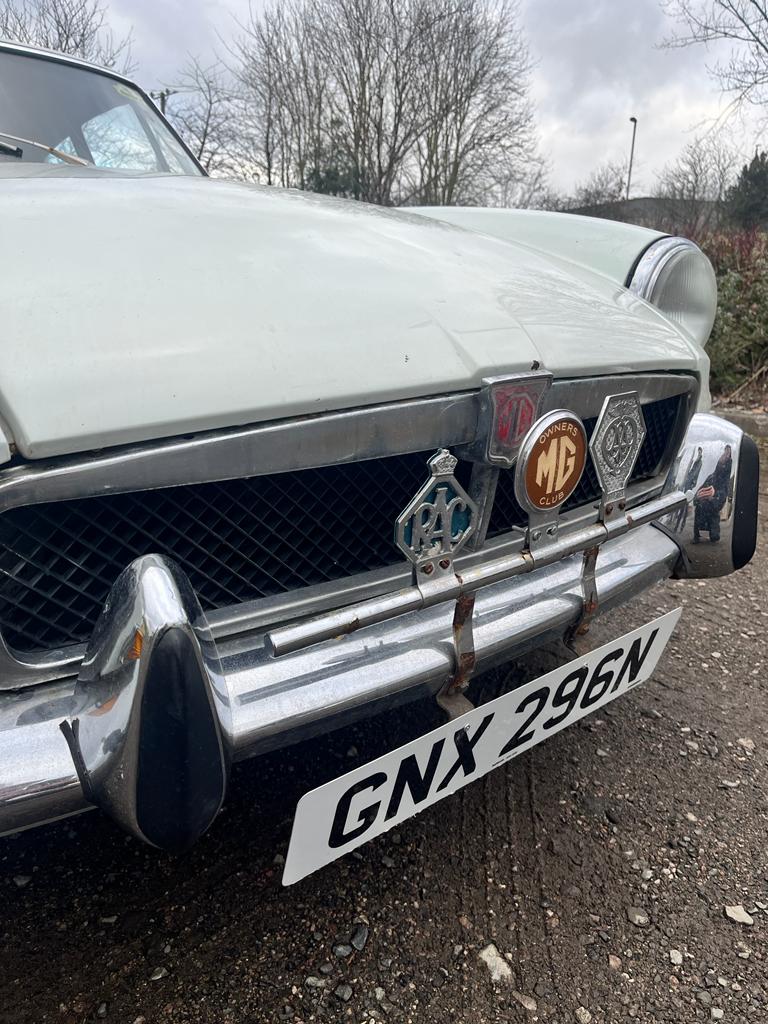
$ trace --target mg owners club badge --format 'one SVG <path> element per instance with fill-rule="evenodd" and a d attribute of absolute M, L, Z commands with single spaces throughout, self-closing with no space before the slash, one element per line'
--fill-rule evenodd
<path fill-rule="evenodd" d="M 545 513 L 556 510 L 572 495 L 581 478 L 587 460 L 587 438 L 583 423 L 577 415 L 567 410 L 556 410 L 539 419 L 532 427 L 522 442 L 515 474 L 515 494 L 520 505 L 531 513 Z"/>

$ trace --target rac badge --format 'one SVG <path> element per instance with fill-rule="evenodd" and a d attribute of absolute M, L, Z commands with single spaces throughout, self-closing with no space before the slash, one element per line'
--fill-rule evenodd
<path fill-rule="evenodd" d="M 475 531 L 479 515 L 478 508 L 453 475 L 458 460 L 446 449 L 441 449 L 427 461 L 431 475 L 398 518 L 395 530 L 395 544 L 414 565 L 437 560 L 443 569 L 449 568 L 453 558 Z"/>
<path fill-rule="evenodd" d="M 530 513 L 544 513 L 555 510 L 567 500 L 577 487 L 585 467 L 587 455 L 587 436 L 582 422 L 576 414 L 566 410 L 556 410 L 539 419 L 530 429 L 522 443 L 515 473 L 515 494 L 520 505 Z"/>

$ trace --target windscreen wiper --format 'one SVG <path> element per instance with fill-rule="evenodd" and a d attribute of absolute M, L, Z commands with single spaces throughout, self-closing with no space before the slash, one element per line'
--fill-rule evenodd
<path fill-rule="evenodd" d="M 0 154 L 6 155 L 18 158 L 23 157 L 23 151 L 20 147 L 7 144 L 0 139 Z"/>
<path fill-rule="evenodd" d="M 70 154 L 41 142 L 16 136 L 0 130 L 0 137 L 11 140 L 14 142 L 42 149 L 68 164 L 79 166 L 94 166 L 90 162 L 80 157 Z M 8 152 L 12 155 L 21 157 L 24 153 L 16 147 L 15 148 L 3 146 L 3 151 Z"/>

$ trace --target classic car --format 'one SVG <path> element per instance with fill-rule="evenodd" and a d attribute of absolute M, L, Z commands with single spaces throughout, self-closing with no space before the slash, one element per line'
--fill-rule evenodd
<path fill-rule="evenodd" d="M 649 676 L 678 617 L 676 611 L 591 651 L 590 621 L 665 578 L 722 576 L 747 564 L 755 547 L 758 469 L 755 443 L 709 409 L 707 342 L 716 309 L 716 280 L 706 257 L 693 242 L 638 227 L 565 214 L 489 209 L 386 209 L 295 191 L 210 179 L 143 91 L 122 76 L 62 55 L 0 43 L 0 328 L 0 834 L 100 808 L 131 833 L 164 850 L 184 850 L 210 826 L 223 804 L 231 764 L 418 698 L 436 699 L 445 716 L 440 728 L 301 797 L 284 880 L 296 880 L 633 688 Z M 555 640 L 570 654 L 550 674 L 473 708 L 466 691 L 472 676 Z"/>

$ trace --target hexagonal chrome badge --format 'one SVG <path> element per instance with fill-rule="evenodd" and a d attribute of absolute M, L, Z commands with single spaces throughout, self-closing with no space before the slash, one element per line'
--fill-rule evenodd
<path fill-rule="evenodd" d="M 411 562 L 415 564 L 437 559 L 451 561 L 475 531 L 479 516 L 478 507 L 453 476 L 458 460 L 446 449 L 441 449 L 427 461 L 431 475 L 396 521 L 395 544 Z"/>
<path fill-rule="evenodd" d="M 623 495 L 633 470 L 646 435 L 646 429 L 641 406 L 636 391 L 609 396 L 605 400 L 590 442 L 590 453 L 600 485 L 604 493 L 604 501 L 615 500 Z"/>

